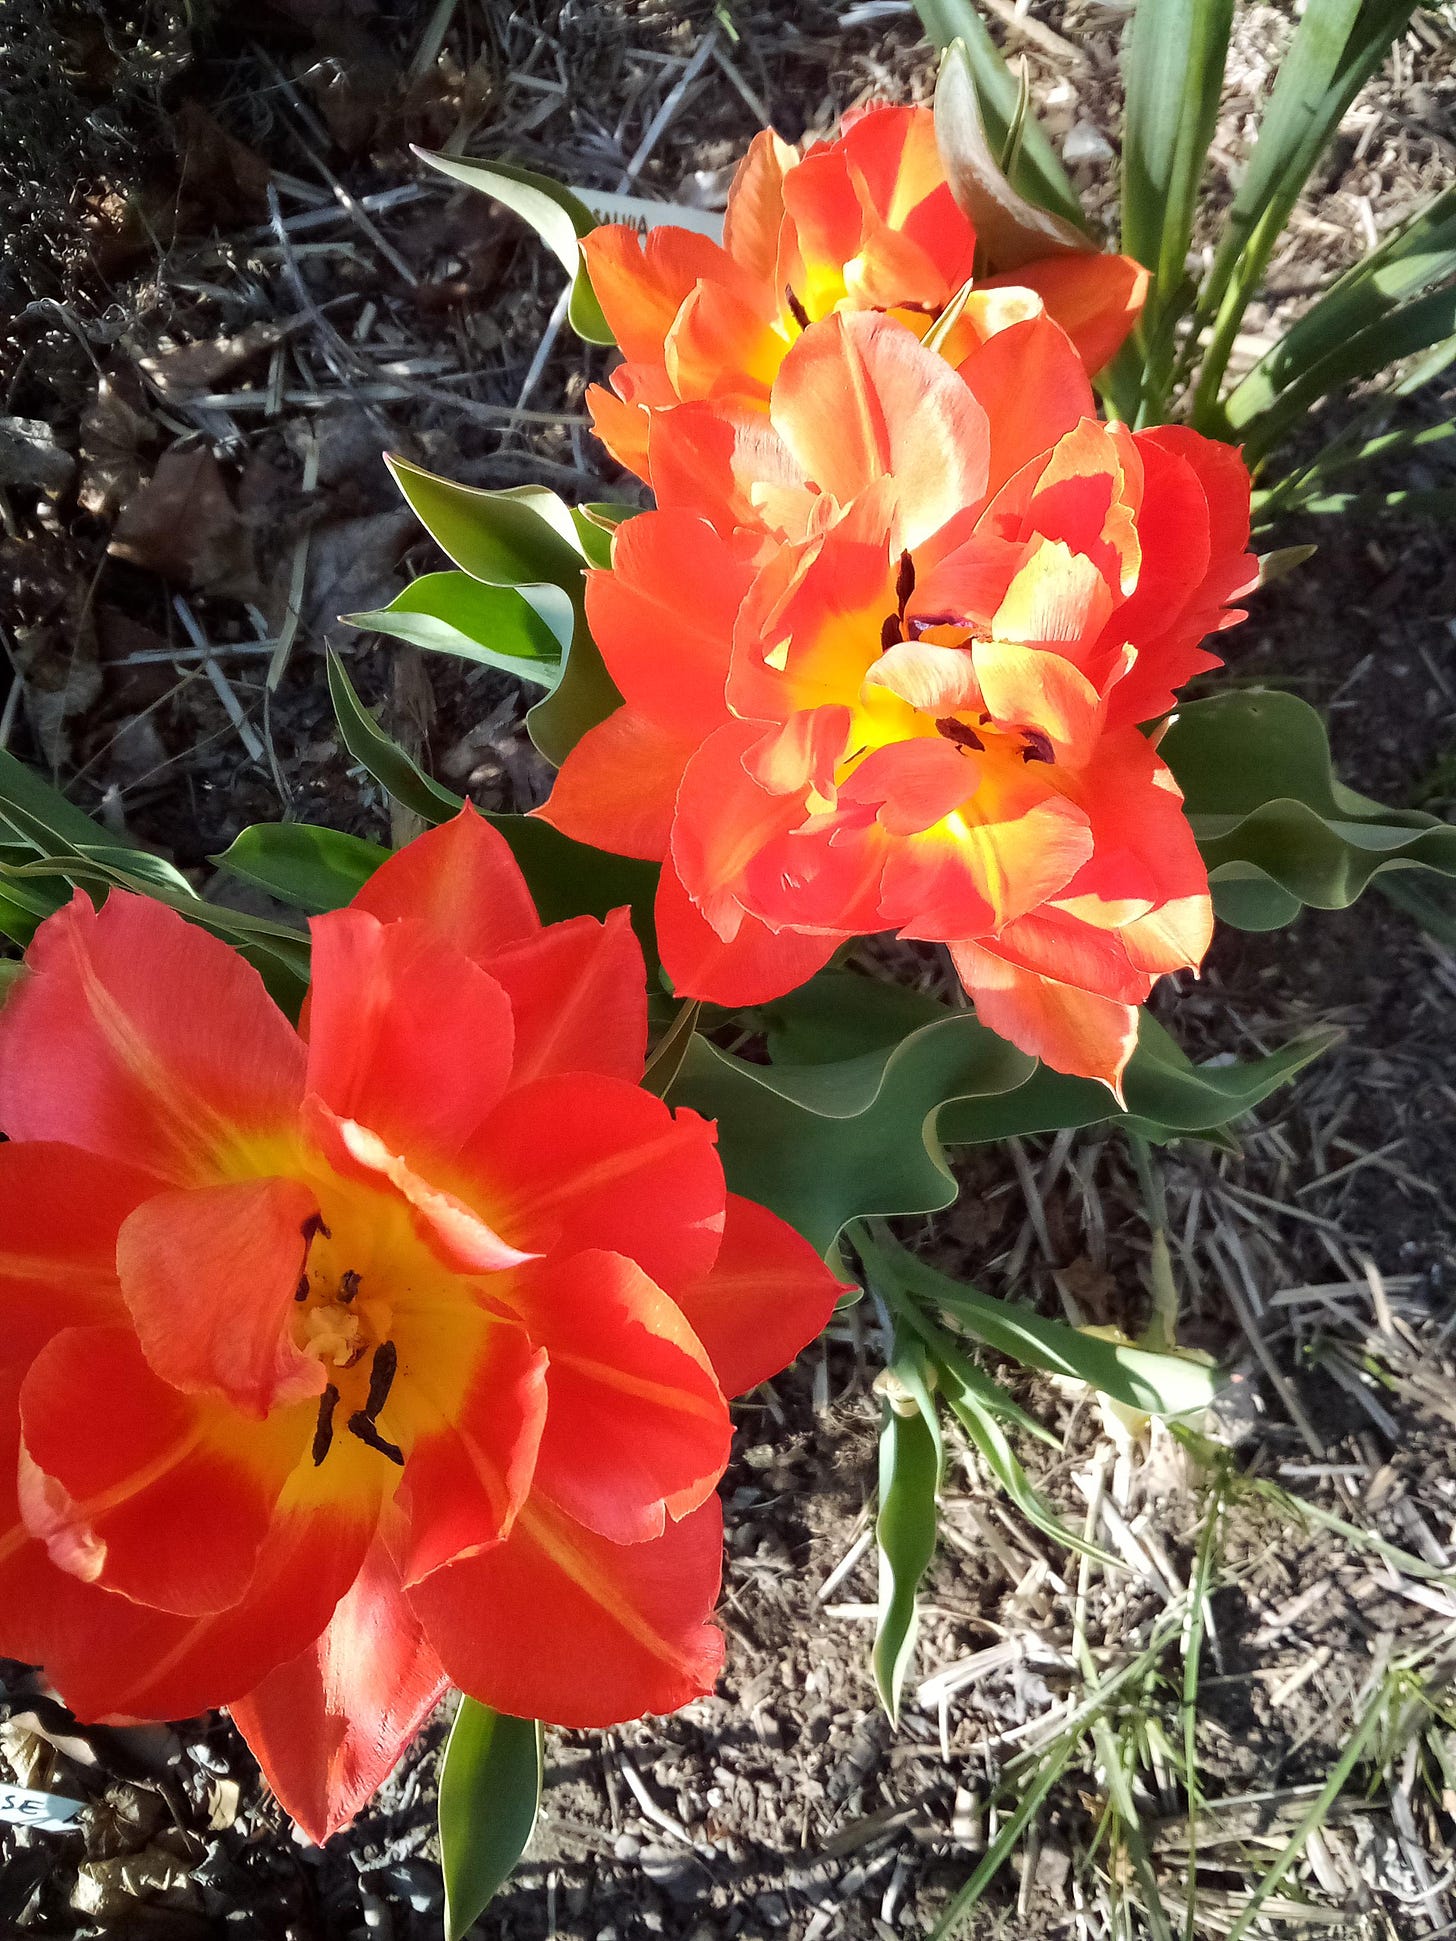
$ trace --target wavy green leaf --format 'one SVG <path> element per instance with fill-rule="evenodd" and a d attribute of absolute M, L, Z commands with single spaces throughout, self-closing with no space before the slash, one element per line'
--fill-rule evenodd
<path fill-rule="evenodd" d="M 1347 908 L 1379 871 L 1395 868 L 1424 868 L 1456 877 L 1456 826 L 1418 810 L 1389 810 L 1348 788 L 1333 773 L 1326 730 L 1316 710 L 1295 696 L 1272 690 L 1239 690 L 1187 705 L 1177 716 L 1159 746 L 1184 792 L 1188 813 L 1209 871 L 1216 911 L 1239 928 L 1266 931 L 1291 921 L 1301 907 Z"/>
<path fill-rule="evenodd" d="M 557 585 L 493 587 L 459 571 L 427 574 L 410 583 L 386 608 L 342 616 L 352 626 L 384 634 L 421 648 L 488 665 L 551 691 L 559 682 L 576 625 L 570 597 Z"/>
<path fill-rule="evenodd" d="M 468 1697 L 462 1697 L 440 1767 L 438 1809 L 440 1852 L 445 1891 L 445 1929 L 447 1941 L 462 1941 L 516 1866 L 530 1838 L 539 1810 L 544 1774 L 542 1726 L 500 1713 Z"/>
<path fill-rule="evenodd" d="M 611 346 L 616 342 L 593 290 L 579 240 L 598 225 L 590 210 L 568 189 L 551 178 L 513 164 L 496 161 L 486 163 L 414 149 L 418 158 L 448 177 L 497 200 L 530 225 L 556 257 L 572 282 L 568 317 L 577 334 L 590 343 Z"/>
<path fill-rule="evenodd" d="M 935 1398 L 928 1383 L 926 1354 L 917 1338 L 897 1333 L 884 1379 L 888 1385 L 879 1444 L 879 1500 L 875 1527 L 879 1565 L 879 1607 L 871 1665 L 881 1702 L 892 1724 L 898 1721 L 904 1682 L 913 1659 L 918 1625 L 918 1588 L 936 1548 L 944 1452 Z"/>

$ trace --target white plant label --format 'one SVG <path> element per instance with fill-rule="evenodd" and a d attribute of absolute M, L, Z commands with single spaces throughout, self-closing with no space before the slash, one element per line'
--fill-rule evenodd
<path fill-rule="evenodd" d="M 723 213 L 684 205 L 650 200 L 627 195 L 574 186 L 572 192 L 601 223 L 622 223 L 634 227 L 641 236 L 653 227 L 671 225 L 693 230 L 721 243 L 723 228 Z"/>
<path fill-rule="evenodd" d="M 83 1809 L 83 1802 L 47 1793 L 0 1785 L 0 1821 L 52 1831 L 64 1830 L 72 1826 Z"/>

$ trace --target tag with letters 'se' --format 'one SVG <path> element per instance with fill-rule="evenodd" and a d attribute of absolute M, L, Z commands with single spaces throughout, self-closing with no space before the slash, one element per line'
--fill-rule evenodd
<path fill-rule="evenodd" d="M 77 1818 L 84 1809 L 84 1803 L 61 1796 L 0 1784 L 0 1821 L 50 1831 L 74 1829 Z"/>

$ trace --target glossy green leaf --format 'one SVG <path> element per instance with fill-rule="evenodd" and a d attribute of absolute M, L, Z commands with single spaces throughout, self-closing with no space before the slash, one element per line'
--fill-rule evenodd
<path fill-rule="evenodd" d="M 386 608 L 343 616 L 350 625 L 387 635 L 426 650 L 445 653 L 493 667 L 550 690 L 559 682 L 576 623 L 570 598 L 559 586 L 498 587 L 485 584 L 462 571 L 427 574 L 410 583 Z"/>
<path fill-rule="evenodd" d="M 530 225 L 556 257 L 572 282 L 568 316 L 577 334 L 588 342 L 611 346 L 616 342 L 596 297 L 579 243 L 597 224 L 594 215 L 571 191 L 551 178 L 519 166 L 497 161 L 488 163 L 432 153 L 416 148 L 414 153 L 439 172 L 498 201 Z"/>
<path fill-rule="evenodd" d="M 571 509 L 579 544 L 589 565 L 603 567 L 610 566 L 612 541 L 618 527 L 641 510 L 637 506 L 615 501 L 596 501 L 576 506 Z"/>
<path fill-rule="evenodd" d="M 1291 694 L 1242 689 L 1190 704 L 1180 711 L 1159 747 L 1184 792 L 1188 813 L 1210 874 L 1216 909 L 1227 921 L 1250 931 L 1277 928 L 1293 919 L 1300 907 L 1345 908 L 1381 869 L 1422 867 L 1456 877 L 1456 827 L 1419 810 L 1389 810 L 1343 785 L 1333 772 L 1325 727 L 1314 709 Z"/>
<path fill-rule="evenodd" d="M 904 1682 L 913 1659 L 918 1625 L 918 1588 L 936 1548 L 944 1453 L 935 1399 L 928 1382 L 925 1352 L 917 1339 L 897 1333 L 885 1377 L 888 1385 L 879 1443 L 879 1494 L 876 1527 L 879 1569 L 879 1603 L 872 1667 L 880 1700 L 892 1724 L 898 1721 Z"/>
<path fill-rule="evenodd" d="M 527 593 L 551 586 L 567 594 L 573 610 L 573 628 L 563 667 L 550 693 L 530 710 L 526 723 L 537 748 L 558 765 L 584 733 L 618 706 L 621 701 L 586 625 L 584 606 L 585 557 L 573 513 L 557 495 L 537 486 L 495 491 L 458 485 L 393 456 L 387 461 L 404 497 L 436 542 L 464 572 L 487 585 Z"/>
<path fill-rule="evenodd" d="M 876 1239 L 857 1234 L 855 1245 L 877 1282 L 892 1278 L 918 1299 L 951 1316 L 966 1334 L 1025 1366 L 1086 1383 L 1121 1404 L 1152 1415 L 1177 1416 L 1207 1408 L 1221 1384 L 1215 1369 L 1186 1357 L 1113 1342 L 1044 1317 L 1020 1303 L 997 1299 L 947 1276 L 886 1236 Z"/>
<path fill-rule="evenodd" d="M 534 817 L 491 813 L 487 818 L 507 839 L 529 885 L 543 922 L 558 922 L 577 915 L 605 916 L 613 908 L 628 906 L 650 970 L 657 964 L 653 910 L 658 874 L 656 866 L 578 844 Z M 363 705 L 338 655 L 329 653 L 328 679 L 341 737 L 348 752 L 394 799 L 433 825 L 452 817 L 463 805 L 463 799 L 437 784 L 382 730 Z"/>
<path fill-rule="evenodd" d="M 916 10 L 929 38 L 944 52 L 960 41 L 979 100 L 981 118 L 994 153 L 1005 156 L 1014 147 L 1009 163 L 1010 182 L 1022 196 L 1084 230 L 1086 219 L 1076 192 L 1049 137 L 1033 114 L 1022 114 L 1020 81 L 1003 59 L 973 0 L 915 0 Z M 1020 115 L 1019 134 L 1014 144 L 1010 138 Z"/>
<path fill-rule="evenodd" d="M 447 1941 L 462 1941 L 516 1866 L 530 1838 L 539 1811 L 544 1771 L 542 1726 L 500 1713 L 468 1697 L 462 1697 L 440 1767 L 438 1810 L 441 1865 L 445 1891 L 445 1929 Z"/>
<path fill-rule="evenodd" d="M 993 1409 L 988 1408 L 975 1386 L 964 1381 L 954 1370 L 941 1368 L 941 1385 L 945 1400 L 1001 1488 L 1025 1518 L 1052 1539 L 1076 1552 L 1091 1555 L 1101 1562 L 1115 1565 L 1116 1561 L 1061 1521 L 1030 1481 Z"/>
<path fill-rule="evenodd" d="M 671 1023 L 654 1048 L 647 1060 L 642 1079 L 643 1088 L 659 1097 L 664 1097 L 678 1078 L 702 1010 L 701 1002 L 694 1000 L 678 1003 Z"/>
<path fill-rule="evenodd" d="M 1409 21 L 1416 0 L 1320 0 L 1304 10 L 1281 62 L 1255 145 L 1243 172 L 1198 304 L 1199 320 L 1213 320 L 1213 336 L 1205 352 L 1193 406 L 1194 424 L 1214 432 L 1223 424 L 1217 396 L 1243 316 L 1298 198 L 1351 102 Z"/>
<path fill-rule="evenodd" d="M 313 914 L 346 907 L 390 852 L 380 845 L 326 827 L 297 823 L 256 824 L 243 830 L 226 852 L 213 859 L 218 866 L 283 902 Z"/>

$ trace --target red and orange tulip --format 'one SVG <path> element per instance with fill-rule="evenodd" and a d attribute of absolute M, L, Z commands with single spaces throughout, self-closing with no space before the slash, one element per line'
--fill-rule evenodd
<path fill-rule="evenodd" d="M 996 275 L 979 259 L 976 230 L 951 193 L 929 107 L 878 106 L 846 118 L 840 136 L 799 153 L 770 131 L 755 138 L 732 184 L 721 247 L 697 233 L 663 225 L 641 240 L 629 225 L 599 227 L 582 240 L 593 287 L 625 360 L 612 375 L 612 391 L 594 386 L 589 397 L 598 434 L 621 463 L 655 484 L 648 439 L 653 412 L 683 401 L 710 400 L 763 410 L 786 354 L 808 325 L 834 313 L 886 312 L 922 338 L 945 318 L 941 355 L 956 365 L 985 339 L 1014 322 L 1046 313 L 1067 331 L 1088 371 L 1094 374 L 1113 357 L 1137 321 L 1146 291 L 1147 272 L 1128 257 L 1064 250 Z"/>
<path fill-rule="evenodd" d="M 945 942 L 985 1022 L 1058 1069 L 1119 1085 L 1136 1036 L 1136 1010 L 1160 974 L 1199 965 L 1212 931 L 1207 879 L 1172 777 L 1138 726 L 1166 713 L 1180 684 L 1216 662 L 1199 641 L 1243 616 L 1227 604 L 1252 588 L 1248 474 L 1237 451 L 1180 428 L 1141 432 L 1099 422 L 1083 365 L 1063 333 L 1043 315 L 999 331 L 953 369 L 890 317 L 851 312 L 811 324 L 784 359 L 763 412 L 692 402 L 656 414 L 649 440 L 659 507 L 619 529 L 611 569 L 589 576 L 588 618 L 626 705 L 586 736 L 565 762 L 543 815 L 581 841 L 664 862 L 657 916 L 663 963 L 680 992 L 730 1005 L 764 1001 L 804 981 L 846 938 L 891 927 L 907 938 Z"/>
<path fill-rule="evenodd" d="M 771 1215 L 726 1193 L 712 1126 L 640 1089 L 646 1031 L 643 964 L 624 912 L 543 927 L 504 841 L 471 811 L 387 861 L 350 908 L 314 920 L 310 1004 L 297 1031 L 231 949 L 155 903 L 115 891 L 98 913 L 82 895 L 40 927 L 0 1026 L 0 1274 L 6 1318 L 0 1360 L 0 1652 L 40 1664 L 83 1718 L 173 1717 L 228 1703 L 281 1801 L 315 1840 L 356 1813 L 451 1681 L 502 1711 L 584 1726 L 672 1709 L 712 1688 L 724 1648 L 711 1617 L 720 1575 L 719 1479 L 729 1447 L 728 1394 L 768 1376 L 824 1324 L 838 1290 L 812 1249 Z"/>

